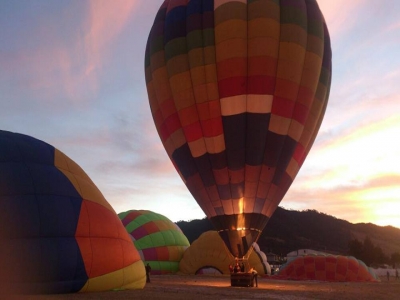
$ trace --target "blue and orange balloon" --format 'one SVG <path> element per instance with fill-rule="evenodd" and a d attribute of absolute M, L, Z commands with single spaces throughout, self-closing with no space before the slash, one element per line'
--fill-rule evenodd
<path fill-rule="evenodd" d="M 89 177 L 77 164 L 53 146 L 29 136 L 0 130 L 0 292 L 7 290 L 12 293 L 60 293 L 101 291 L 122 288 L 130 289 L 143 288 L 145 284 L 145 275 L 144 264 L 115 212 Z"/>

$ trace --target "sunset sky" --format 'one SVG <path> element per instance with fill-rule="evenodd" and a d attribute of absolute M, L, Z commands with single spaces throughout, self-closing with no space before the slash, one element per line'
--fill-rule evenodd
<path fill-rule="evenodd" d="M 203 218 L 204 214 L 188 191 L 169 160 L 156 131 L 149 107 L 144 76 L 144 53 L 147 37 L 156 13 L 163 0 L 117 0 L 25 1 L 1 0 L 0 5 L 0 129 L 30 135 L 58 148 L 81 166 L 92 179 L 117 213 L 132 209 L 147 209 L 163 214 L 173 221 Z M 333 56 L 333 78 L 328 106 L 319 134 L 309 155 L 289 191 L 280 204 L 283 208 L 299 210 L 312 209 L 355 223 L 364 222 L 400 227 L 400 0 L 318 0 L 319 4 L 327 22 L 331 37 Z"/>

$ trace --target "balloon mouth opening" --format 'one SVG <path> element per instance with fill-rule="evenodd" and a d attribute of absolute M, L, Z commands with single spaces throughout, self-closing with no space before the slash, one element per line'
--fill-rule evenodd
<path fill-rule="evenodd" d="M 246 257 L 254 242 L 256 242 L 261 234 L 262 230 L 266 225 L 269 219 L 267 216 L 255 213 L 243 213 L 245 214 L 227 215 L 223 215 L 211 217 L 210 219 L 229 251 L 234 257 L 239 258 Z"/>
<path fill-rule="evenodd" d="M 236 228 L 236 231 L 242 231 L 249 230 L 247 228 Z M 257 230 L 256 228 L 255 230 Z"/>
<path fill-rule="evenodd" d="M 218 232 L 225 244 L 231 254 L 237 259 L 243 259 L 249 256 L 253 243 L 257 241 L 261 233 L 261 230 L 255 229 L 241 228 L 237 228 L 232 230 L 221 230 Z"/>

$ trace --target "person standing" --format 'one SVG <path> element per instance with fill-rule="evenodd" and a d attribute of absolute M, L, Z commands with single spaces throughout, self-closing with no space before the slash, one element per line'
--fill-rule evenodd
<path fill-rule="evenodd" d="M 150 276 L 151 268 L 148 262 L 146 266 L 145 265 L 146 275 L 146 282 L 149 283 L 150 283 Z"/>
<path fill-rule="evenodd" d="M 253 285 L 255 281 L 256 287 L 258 287 L 258 281 L 257 277 L 258 275 L 257 271 L 253 268 L 251 268 L 249 272 L 253 275 L 252 276 Z"/>
<path fill-rule="evenodd" d="M 388 270 L 387 272 L 387 279 L 389 282 L 390 278 L 390 274 Z"/>
<path fill-rule="evenodd" d="M 241 269 L 238 262 L 235 264 L 234 271 L 234 273 L 238 273 L 242 270 Z"/>
<path fill-rule="evenodd" d="M 230 273 L 233 273 L 233 268 L 231 264 L 230 263 L 229 268 Z"/>
<path fill-rule="evenodd" d="M 399 273 L 397 268 L 395 273 L 396 277 L 396 281 L 397 280 L 399 279 Z"/>

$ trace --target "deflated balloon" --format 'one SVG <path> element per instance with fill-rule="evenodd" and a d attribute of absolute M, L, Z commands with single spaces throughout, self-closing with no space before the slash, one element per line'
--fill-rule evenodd
<path fill-rule="evenodd" d="M 367 267 L 364 262 L 353 257 L 348 256 L 320 255 L 309 255 L 305 256 L 299 256 L 289 260 L 285 265 L 281 266 L 279 273 L 279 278 L 282 279 L 307 280 L 330 281 L 348 281 L 352 282 L 357 281 L 379 281 L 379 279 L 376 275 L 373 269 Z"/>
<path fill-rule="evenodd" d="M 315 0 L 191 0 L 166 0 L 159 9 L 148 39 L 145 57 L 145 73 L 151 112 L 161 140 L 171 160 L 191 193 L 218 231 L 233 255 L 244 256 L 251 245 L 257 238 L 289 188 L 305 159 L 315 139 L 324 115 L 328 100 L 331 78 L 331 51 L 329 35 L 324 19 Z"/>

